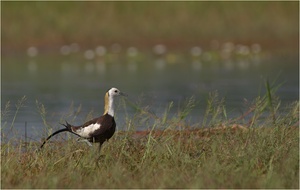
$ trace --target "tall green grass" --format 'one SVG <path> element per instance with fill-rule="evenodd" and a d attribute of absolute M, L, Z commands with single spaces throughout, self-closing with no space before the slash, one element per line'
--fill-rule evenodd
<path fill-rule="evenodd" d="M 165 113 L 157 115 L 149 111 L 149 106 L 144 107 L 124 99 L 118 107 L 125 109 L 129 106 L 135 108 L 136 112 L 133 116 L 126 115 L 126 132 L 118 131 L 109 142 L 104 145 L 100 157 L 97 146 L 90 147 L 82 143 L 78 143 L 75 139 L 57 141 L 46 145 L 42 151 L 36 152 L 40 142 L 30 141 L 25 152 L 22 142 L 14 146 L 10 141 L 1 143 L 1 182 L 2 188 L 295 188 L 299 189 L 299 101 L 295 102 L 282 108 L 284 114 L 280 114 L 277 108 L 281 106 L 271 86 L 266 82 L 267 87 L 266 94 L 249 103 L 249 110 L 239 117 L 235 118 L 228 118 L 223 98 L 219 98 L 216 92 L 212 93 L 207 101 L 207 109 L 203 123 L 190 127 L 186 121 L 188 114 L 196 105 L 194 97 L 188 99 L 183 107 L 174 115 L 170 115 L 169 110 L 174 106 L 172 102 L 166 106 Z M 136 133 L 136 129 L 142 124 L 147 128 L 147 133 Z M 71 104 L 70 113 L 80 112 L 80 107 L 74 108 Z M 43 107 L 40 102 L 37 107 L 43 118 Z M 1 113 L 8 113 L 9 105 Z M 234 125 L 243 126 L 240 128 L 233 128 Z M 64 117 L 75 116 L 67 113 Z M 11 124 L 7 124 L 2 127 L 7 127 Z M 5 119 L 0 122 L 5 123 Z"/>

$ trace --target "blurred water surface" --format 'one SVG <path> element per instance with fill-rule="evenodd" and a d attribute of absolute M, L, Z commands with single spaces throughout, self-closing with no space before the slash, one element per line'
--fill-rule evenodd
<path fill-rule="evenodd" d="M 43 104 L 46 110 L 46 122 L 55 129 L 62 128 L 59 124 L 62 118 L 69 118 L 73 124 L 80 124 L 85 121 L 89 113 L 96 117 L 103 113 L 103 101 L 104 93 L 111 87 L 116 87 L 129 95 L 127 100 L 142 106 L 149 106 L 149 110 L 160 117 L 171 102 L 175 103 L 169 114 L 170 118 L 179 111 L 187 100 L 193 96 L 195 100 L 195 107 L 185 120 L 192 125 L 201 123 L 207 104 L 207 99 L 210 92 L 218 91 L 220 98 L 224 96 L 228 117 L 237 117 L 247 110 L 245 99 L 251 102 L 258 96 L 265 93 L 264 81 L 268 79 L 271 83 L 275 81 L 274 87 L 282 83 L 276 94 L 280 99 L 283 106 L 299 99 L 299 75 L 298 56 L 275 56 L 234 58 L 234 59 L 227 58 L 225 52 L 222 59 L 215 59 L 213 54 L 203 54 L 200 49 L 195 48 L 191 50 L 192 55 L 167 54 L 161 53 L 140 55 L 135 48 L 128 49 L 127 55 L 120 55 L 117 51 L 113 54 L 102 56 L 105 52 L 99 47 L 96 53 L 86 51 L 83 55 L 68 55 L 68 49 L 61 48 L 62 55 L 51 56 L 47 55 L 36 56 L 35 49 L 29 49 L 27 53 L 33 57 L 22 55 L 2 57 L 2 86 L 1 109 L 3 114 L 8 100 L 10 104 L 9 111 L 2 120 L 2 125 L 8 130 L 13 120 L 16 109 L 15 104 L 25 95 L 26 101 L 16 117 L 13 127 L 22 138 L 24 138 L 24 126 L 27 121 L 27 135 L 34 140 L 38 140 L 45 135 L 45 126 L 37 107 L 37 101 Z M 117 102 L 116 118 L 119 130 L 126 130 L 126 117 L 130 119 L 137 112 L 127 104 L 123 105 L 121 100 Z M 80 113 L 74 118 L 77 107 L 81 107 Z M 67 115 L 73 105 L 73 114 Z M 139 126 L 137 130 L 142 130 L 146 127 Z M 163 51 L 158 46 L 156 51 Z"/>

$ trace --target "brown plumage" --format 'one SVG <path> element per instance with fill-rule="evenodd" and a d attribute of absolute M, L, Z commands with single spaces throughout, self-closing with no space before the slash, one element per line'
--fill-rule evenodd
<path fill-rule="evenodd" d="M 74 126 L 68 123 L 64 124 L 64 125 L 68 130 L 69 131 L 76 134 L 80 134 L 80 131 L 84 128 L 88 127 L 92 125 L 98 124 L 101 126 L 87 134 L 88 136 L 86 139 L 90 142 L 103 144 L 104 142 L 112 137 L 114 133 L 116 128 L 116 124 L 114 119 L 115 118 L 110 115 L 106 113 L 100 117 L 93 119 L 87 122 L 80 126 Z"/>
<path fill-rule="evenodd" d="M 84 125 L 76 126 L 72 125 L 67 122 L 63 125 L 67 128 L 56 131 L 47 138 L 40 147 L 41 149 L 47 141 L 53 136 L 62 132 L 69 132 L 88 140 L 90 142 L 95 143 L 99 143 L 99 148 L 101 149 L 102 144 L 106 141 L 110 139 L 113 135 L 116 129 L 116 123 L 114 119 L 114 96 L 125 95 L 117 89 L 115 88 L 110 88 L 105 95 L 105 100 L 104 113 L 101 117 L 95 118 L 83 124 Z"/>

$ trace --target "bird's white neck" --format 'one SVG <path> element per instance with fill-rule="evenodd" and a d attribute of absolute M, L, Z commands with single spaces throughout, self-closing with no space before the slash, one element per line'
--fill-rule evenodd
<path fill-rule="evenodd" d="M 113 118 L 114 116 L 114 100 L 113 96 L 109 96 L 109 95 L 107 92 L 105 96 L 105 101 L 104 114 L 108 114 L 112 116 Z"/>

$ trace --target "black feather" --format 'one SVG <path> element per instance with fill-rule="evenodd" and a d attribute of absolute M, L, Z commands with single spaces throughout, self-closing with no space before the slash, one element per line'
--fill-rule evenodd
<path fill-rule="evenodd" d="M 56 131 L 49 136 L 47 138 L 40 147 L 40 149 L 43 148 L 44 145 L 49 139 L 57 134 L 62 133 L 60 132 L 65 132 L 65 131 L 69 132 L 69 131 L 66 127 L 65 129 L 61 129 Z"/>
<path fill-rule="evenodd" d="M 66 124 L 60 124 L 62 125 L 66 127 L 66 128 L 58 130 L 53 133 L 49 136 L 47 138 L 40 147 L 40 149 L 43 148 L 44 144 L 52 137 L 62 132 L 69 132 L 78 136 L 81 137 L 81 136 L 73 132 L 71 128 L 73 126 L 66 121 Z"/>

